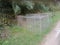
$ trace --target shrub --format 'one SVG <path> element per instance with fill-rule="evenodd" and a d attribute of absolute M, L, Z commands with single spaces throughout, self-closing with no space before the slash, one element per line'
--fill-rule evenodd
<path fill-rule="evenodd" d="M 35 3 L 33 11 L 34 10 L 36 12 L 41 12 L 39 13 L 44 12 L 48 12 L 49 11 L 49 7 L 44 4 L 40 2 L 39 3 Z"/>
<path fill-rule="evenodd" d="M 21 14 L 19 13 L 24 14 L 26 14 L 28 11 L 33 9 L 34 5 L 35 4 L 29 1 L 23 1 L 23 2 L 19 4 L 15 2 L 16 3 L 13 2 L 12 6 L 13 4 L 13 9 L 16 15 L 17 14 Z"/>

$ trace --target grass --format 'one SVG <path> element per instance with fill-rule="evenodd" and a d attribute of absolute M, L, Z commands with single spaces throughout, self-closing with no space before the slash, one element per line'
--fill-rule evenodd
<path fill-rule="evenodd" d="M 52 14 L 56 16 L 51 17 L 50 22 L 51 20 L 51 23 L 49 27 L 44 31 L 42 32 L 40 36 L 41 36 L 40 42 L 43 40 L 44 36 L 50 32 L 54 27 L 56 24 L 60 19 L 60 11 L 56 12 L 52 12 L 54 13 Z"/>
<path fill-rule="evenodd" d="M 55 14 L 54 12 L 55 16 L 51 18 L 51 24 L 45 31 L 40 34 L 36 34 L 29 31 L 18 26 L 10 27 L 9 30 L 11 31 L 10 34 L 9 38 L 3 41 L 1 41 L 0 45 L 37 45 L 41 40 L 42 42 L 42 40 L 44 36 L 45 35 L 49 32 L 50 32 L 53 27 L 55 24 L 60 18 L 59 13 L 60 15 L 60 12 L 55 12 Z"/>
<path fill-rule="evenodd" d="M 35 33 L 29 32 L 29 31 L 22 28 L 17 27 L 16 25 L 15 27 L 11 28 L 11 33 L 12 35 L 8 38 L 10 39 L 6 39 L 3 43 L 2 45 L 36 45 L 36 42 L 38 42 L 40 36 L 37 34 L 33 34 Z"/>
<path fill-rule="evenodd" d="M 46 34 L 50 32 L 54 27 L 59 20 L 60 20 L 60 11 L 56 12 L 54 12 L 53 15 L 55 16 L 51 17 L 50 22 L 51 20 L 51 24 L 46 30 L 45 32 L 44 30 L 44 34 Z"/>

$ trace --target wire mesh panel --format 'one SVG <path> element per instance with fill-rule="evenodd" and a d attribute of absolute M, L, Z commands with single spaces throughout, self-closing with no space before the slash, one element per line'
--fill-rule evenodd
<path fill-rule="evenodd" d="M 51 21 L 50 21 L 50 15 L 49 14 L 31 14 L 32 15 L 22 16 L 22 17 L 20 16 L 20 20 L 18 20 L 18 25 L 21 24 L 20 26 L 22 25 L 23 26 L 28 30 L 36 33 L 39 33 L 45 30 L 45 29 L 48 28 L 49 25 L 50 25 Z M 26 20 L 24 21 L 25 18 Z M 22 19 L 22 20 L 21 20 Z M 22 24 L 23 24 L 23 25 Z"/>
<path fill-rule="evenodd" d="M 34 17 L 30 18 L 30 19 L 31 20 L 27 19 L 27 26 L 28 30 L 31 30 L 33 32 L 41 32 L 46 29 L 49 25 L 50 24 L 49 20 L 49 16 L 47 15 L 43 15 L 45 16 L 36 16 L 33 18 Z M 30 26 L 29 27 L 29 25 L 30 25 Z"/>

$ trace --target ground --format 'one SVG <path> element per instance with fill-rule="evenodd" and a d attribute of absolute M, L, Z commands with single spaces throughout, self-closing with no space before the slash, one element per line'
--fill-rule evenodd
<path fill-rule="evenodd" d="M 55 41 L 55 39 L 58 40 L 54 37 L 56 33 L 57 33 L 57 36 L 59 33 L 57 33 L 57 31 L 54 30 L 55 28 L 54 25 L 59 25 L 59 24 L 55 24 L 59 18 L 60 19 L 60 12 L 56 12 L 56 13 L 54 13 L 55 16 L 51 17 L 51 25 L 49 26 L 48 29 L 45 30 L 45 31 L 44 30 L 42 34 L 40 33 L 39 35 L 38 33 L 34 33 L 30 31 L 18 26 L 13 26 L 8 28 L 8 31 L 10 31 L 10 33 L 8 32 L 9 34 L 8 38 L 6 40 L 2 40 L 0 41 L 0 45 L 38 45 L 38 44 L 40 45 L 46 45 L 47 44 L 48 45 L 49 42 L 52 45 L 52 43 L 53 43 L 53 45 L 55 45 L 55 43 L 53 43 Z M 51 41 L 50 40 L 54 39 L 53 42 L 51 43 Z M 50 30 L 54 27 L 53 31 Z M 42 39 L 45 38 L 43 42 Z M 40 44 L 39 43 L 42 41 L 42 43 Z M 44 35 L 48 34 L 47 36 Z M 51 27 L 53 27 L 51 28 Z M 52 34 L 54 34 L 52 35 Z M 46 40 L 48 40 L 46 41 Z M 59 23 L 60 23 L 60 22 Z M 58 26 L 59 27 L 59 26 Z M 50 32 L 51 31 L 51 32 Z M 58 31 L 59 32 L 59 31 Z M 50 32 L 50 33 L 49 33 Z M 48 33 L 49 33 L 49 34 Z M 54 36 L 53 36 L 54 35 Z M 57 41 L 56 42 L 57 42 Z M 56 44 L 57 44 L 57 43 Z"/>
<path fill-rule="evenodd" d="M 42 43 L 38 45 L 59 45 L 59 42 L 60 38 L 59 40 L 60 36 L 60 22 L 59 20 L 56 24 L 56 25 L 48 35 L 46 35 L 46 36 L 42 42 Z"/>

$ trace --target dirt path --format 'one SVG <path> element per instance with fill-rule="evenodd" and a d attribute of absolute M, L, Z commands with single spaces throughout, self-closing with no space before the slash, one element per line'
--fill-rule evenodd
<path fill-rule="evenodd" d="M 60 39 L 59 40 L 60 36 L 60 21 L 58 21 L 56 25 L 52 31 L 48 34 L 42 42 L 42 43 L 38 45 L 60 45 L 58 44 Z"/>

